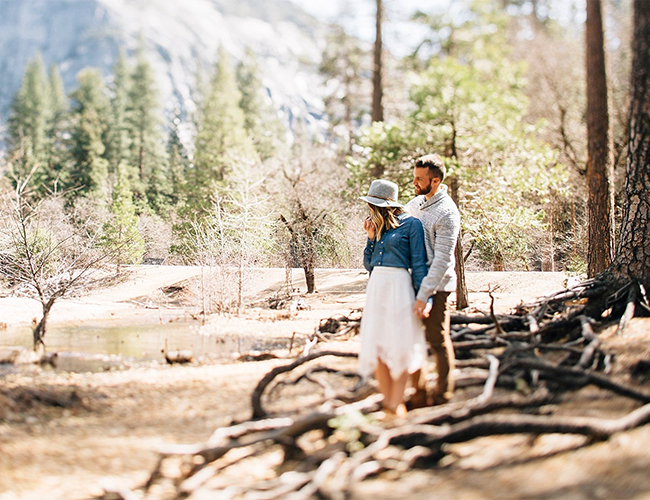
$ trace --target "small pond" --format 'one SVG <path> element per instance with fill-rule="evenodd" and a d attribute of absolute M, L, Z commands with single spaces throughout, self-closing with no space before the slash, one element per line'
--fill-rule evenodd
<path fill-rule="evenodd" d="M 119 368 L 134 362 L 151 361 L 164 361 L 164 350 L 170 351 L 191 350 L 194 359 L 204 357 L 230 359 L 237 354 L 256 350 L 260 351 L 287 346 L 289 342 L 279 338 L 266 339 L 255 336 L 230 333 L 215 333 L 213 327 L 208 334 L 204 333 L 199 322 L 184 322 L 157 324 L 118 325 L 108 322 L 77 325 L 66 325 L 56 324 L 49 327 L 46 336 L 47 351 L 59 353 L 55 369 L 66 371 L 99 371 L 114 368 Z M 29 326 L 0 330 L 0 350 L 18 347 L 30 348 L 32 344 L 32 334 Z M 7 365 L 0 365 L 0 374 L 12 371 Z"/>

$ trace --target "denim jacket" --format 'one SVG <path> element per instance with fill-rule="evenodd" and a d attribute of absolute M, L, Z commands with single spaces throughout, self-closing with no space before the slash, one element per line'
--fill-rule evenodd
<path fill-rule="evenodd" d="M 404 268 L 412 270 L 412 280 L 415 293 L 419 290 L 420 285 L 428 270 L 423 228 L 420 221 L 406 213 L 402 213 L 397 217 L 400 222 L 399 227 L 383 232 L 379 241 L 375 239 L 368 239 L 364 254 L 364 266 L 371 274 L 374 267 L 380 266 Z"/>

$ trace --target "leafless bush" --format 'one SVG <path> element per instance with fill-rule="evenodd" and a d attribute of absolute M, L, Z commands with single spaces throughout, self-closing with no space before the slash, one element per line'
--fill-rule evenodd
<path fill-rule="evenodd" d="M 109 206 L 104 203 L 99 203 L 93 198 L 84 196 L 76 198 L 70 214 L 72 220 L 75 225 L 84 227 L 89 234 L 94 234 L 99 232 L 102 228 L 104 224 L 110 217 L 110 213 Z"/>
<path fill-rule="evenodd" d="M 144 239 L 145 245 L 145 251 L 142 262 L 155 261 L 165 262 L 168 257 L 172 239 L 172 228 L 171 223 L 165 221 L 157 215 L 141 214 L 138 220 L 138 230 Z"/>
<path fill-rule="evenodd" d="M 271 187 L 276 203 L 282 228 L 275 235 L 284 256 L 288 259 L 286 263 L 287 267 L 300 267 L 304 269 L 308 294 L 316 290 L 314 271 L 316 267 L 357 267 L 365 240 L 359 230 L 362 226 L 362 205 L 351 204 L 343 194 L 346 185 L 347 171 L 335 153 L 328 148 L 298 143 L 290 159 L 278 167 L 277 171 L 281 172 Z"/>
<path fill-rule="evenodd" d="M 200 221 L 187 223 L 184 238 L 184 256 L 187 263 L 201 266 L 202 270 L 198 293 L 204 315 L 223 312 L 241 311 L 245 289 L 249 280 L 253 279 L 253 268 L 266 263 L 266 256 L 274 254 L 273 239 L 273 211 L 261 189 L 265 178 L 261 177 L 253 178 L 252 172 L 259 173 L 252 169 L 242 169 L 235 178 L 231 188 L 214 197 L 211 214 Z"/>
<path fill-rule="evenodd" d="M 63 202 L 56 194 L 33 202 L 28 191 L 29 177 L 24 181 L 18 181 L 15 191 L 3 193 L 0 209 L 2 216 L 0 222 L 0 272 L 15 293 L 33 298 L 39 301 L 42 307 L 42 317 L 33 330 L 34 349 L 44 351 L 44 339 L 48 317 L 51 309 L 57 299 L 83 289 L 101 273 L 101 265 L 116 249 L 99 248 L 97 244 L 98 232 L 87 226 L 76 227 L 70 214 L 65 211 Z"/>

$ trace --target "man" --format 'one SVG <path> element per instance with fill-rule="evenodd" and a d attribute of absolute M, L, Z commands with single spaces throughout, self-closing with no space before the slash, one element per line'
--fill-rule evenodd
<path fill-rule="evenodd" d="M 425 374 L 421 371 L 414 373 L 411 378 L 416 391 L 411 400 L 412 407 L 446 403 L 453 394 L 454 383 L 450 373 L 454 368 L 455 358 L 450 337 L 450 310 L 448 300 L 450 293 L 456 289 L 455 248 L 460 230 L 460 215 L 457 207 L 447 192 L 447 186 L 442 184 L 446 171 L 442 158 L 436 154 L 422 156 L 416 161 L 413 173 L 416 197 L 406 205 L 406 209 L 421 220 L 425 233 L 425 241 L 429 270 L 423 281 L 417 294 L 414 309 L 415 314 L 423 320 L 426 338 L 434 354 L 438 376 L 437 390 L 431 395 L 427 394 L 425 384 Z"/>

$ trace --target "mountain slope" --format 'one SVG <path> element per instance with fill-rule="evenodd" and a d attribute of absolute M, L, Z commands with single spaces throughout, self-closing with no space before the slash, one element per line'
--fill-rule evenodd
<path fill-rule="evenodd" d="M 322 103 L 314 90 L 321 86 L 316 66 L 320 58 L 324 26 L 286 0 L 111 0 L 0 0 L 0 121 L 6 119 L 11 99 L 20 84 L 25 65 L 39 50 L 46 65 L 58 64 L 67 92 L 76 86 L 76 74 L 86 66 L 100 67 L 107 76 L 121 46 L 131 54 L 142 44 L 156 72 L 160 93 L 168 113 L 178 103 L 183 111 L 192 111 L 194 106 L 192 93 L 199 67 L 210 69 L 216 57 L 218 47 L 222 44 L 236 62 L 248 46 L 257 54 L 263 74 L 263 81 L 277 107 L 283 109 L 290 121 L 300 116 L 312 124 L 320 120 Z"/>

